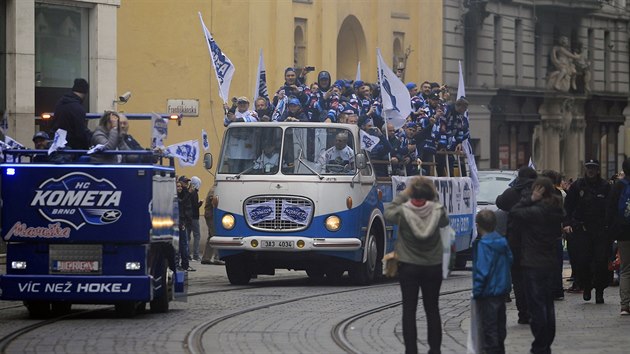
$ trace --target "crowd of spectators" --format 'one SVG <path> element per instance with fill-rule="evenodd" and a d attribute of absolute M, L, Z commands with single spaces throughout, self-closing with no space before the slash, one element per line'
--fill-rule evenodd
<path fill-rule="evenodd" d="M 334 81 L 328 71 L 320 71 L 317 76 L 317 80 L 307 86 L 306 70 L 298 76 L 294 68 L 287 68 L 284 72 L 285 83 L 277 89 L 272 97 L 256 97 L 253 109 L 248 98 L 243 96 L 232 98 L 232 106 L 224 105 L 225 112 L 224 123 L 226 127 L 233 122 L 320 122 L 325 125 L 339 123 L 356 124 L 367 134 L 377 137 L 378 142 L 374 148 L 370 150 L 370 158 L 377 166 L 376 171 L 379 176 L 390 174 L 417 175 L 435 175 L 442 176 L 453 175 L 455 162 L 462 153 L 462 142 L 469 138 L 469 126 L 467 114 L 468 102 L 464 96 L 453 101 L 448 86 L 426 81 L 418 85 L 412 81 L 405 84 L 409 92 L 412 111 L 403 126 L 397 129 L 392 125 L 386 123 L 378 84 L 361 81 L 339 80 Z M 461 175 L 465 175 L 465 163 L 458 163 Z M 391 163 L 392 171 L 385 168 Z"/>

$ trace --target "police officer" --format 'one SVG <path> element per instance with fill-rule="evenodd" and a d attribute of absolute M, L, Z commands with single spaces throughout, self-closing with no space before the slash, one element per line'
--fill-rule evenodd
<path fill-rule="evenodd" d="M 590 301 L 592 289 L 595 288 L 596 304 L 604 304 L 603 292 L 609 283 L 610 272 L 607 267 L 611 247 L 605 226 L 606 200 L 610 190 L 610 184 L 600 176 L 600 165 L 598 160 L 590 159 L 585 164 L 585 175 L 572 184 L 565 199 L 566 216 L 563 229 L 572 244 L 573 243 L 578 284 L 583 290 L 583 297 L 584 301 Z"/>

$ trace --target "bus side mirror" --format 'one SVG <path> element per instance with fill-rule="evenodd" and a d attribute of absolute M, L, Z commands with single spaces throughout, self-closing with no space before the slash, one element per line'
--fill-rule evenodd
<path fill-rule="evenodd" d="M 213 165 L 213 158 L 211 153 L 206 153 L 205 152 L 203 162 L 205 170 L 206 169 L 210 171 Z"/>
<path fill-rule="evenodd" d="M 355 160 L 356 165 L 357 169 L 361 170 L 367 167 L 367 163 L 365 154 L 361 153 L 360 153 L 356 155 Z"/>

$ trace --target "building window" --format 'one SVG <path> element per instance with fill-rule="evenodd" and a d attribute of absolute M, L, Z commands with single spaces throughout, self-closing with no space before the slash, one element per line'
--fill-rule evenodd
<path fill-rule="evenodd" d="M 300 74 L 302 69 L 306 66 L 307 55 L 306 51 L 307 45 L 307 19 L 297 18 L 295 19 L 294 34 L 294 66 L 296 69 L 296 74 Z"/>
<path fill-rule="evenodd" d="M 544 81 L 545 77 L 542 70 L 543 64 L 543 46 L 542 27 L 541 22 L 537 21 L 534 28 L 534 60 L 535 80 L 536 88 L 544 87 L 545 83 Z"/>
<path fill-rule="evenodd" d="M 74 79 L 80 77 L 88 79 L 89 67 L 88 36 L 89 32 L 88 21 L 88 13 L 89 9 L 81 7 L 74 7 L 35 3 L 35 107 L 37 115 L 47 111 L 52 111 L 58 98 L 71 87 Z"/>
<path fill-rule="evenodd" d="M 607 91 L 611 90 L 610 74 L 611 60 L 612 45 L 610 33 L 609 31 L 605 31 L 604 34 L 604 89 Z"/>

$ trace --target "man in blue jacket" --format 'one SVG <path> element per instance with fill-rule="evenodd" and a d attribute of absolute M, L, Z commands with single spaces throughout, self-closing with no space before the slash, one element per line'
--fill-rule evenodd
<path fill-rule="evenodd" d="M 505 295 L 511 291 L 511 278 L 510 269 L 513 259 L 512 254 L 508 245 L 506 238 L 494 231 L 496 226 L 496 216 L 491 210 L 481 210 L 476 217 L 477 230 L 480 237 L 475 241 L 473 253 L 473 297 L 477 301 L 481 319 L 480 322 L 482 327 L 480 333 L 484 333 L 482 347 L 484 353 L 505 353 L 504 341 L 506 337 L 506 316 Z"/>

